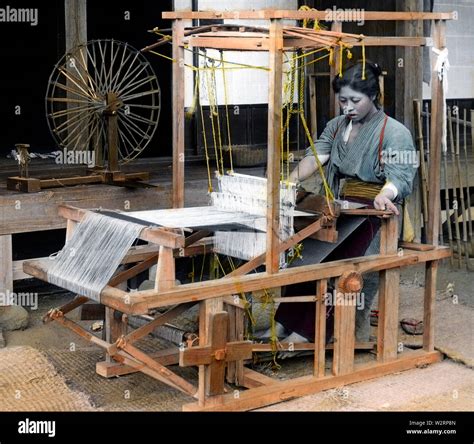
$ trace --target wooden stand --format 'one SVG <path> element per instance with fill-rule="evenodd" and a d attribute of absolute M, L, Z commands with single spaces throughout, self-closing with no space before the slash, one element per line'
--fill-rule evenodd
<path fill-rule="evenodd" d="M 283 39 L 282 19 L 324 19 L 324 12 L 310 11 L 264 11 L 234 12 L 169 12 L 163 14 L 165 18 L 173 19 L 173 55 L 178 60 L 182 57 L 184 44 L 194 46 L 210 45 L 214 48 L 252 49 L 256 43 L 249 40 L 219 36 L 198 41 L 193 38 L 183 39 L 184 19 L 266 19 L 271 20 L 269 38 L 262 47 L 269 52 L 270 70 L 269 95 L 267 252 L 220 279 L 175 286 L 173 258 L 180 249 L 193 248 L 182 235 L 160 228 L 143 230 L 141 237 L 159 247 L 157 282 L 154 290 L 127 293 L 114 286 L 157 260 L 137 256 L 137 265 L 120 276 L 116 276 L 101 294 L 101 302 L 110 310 L 117 310 L 127 315 L 146 314 L 153 308 L 168 307 L 168 311 L 144 326 L 128 334 L 109 334 L 109 341 L 98 339 L 65 317 L 71 306 L 83 304 L 83 298 L 51 312 L 47 319 L 54 319 L 105 350 L 116 363 L 100 363 L 96 371 L 107 377 L 141 371 L 195 398 L 196 402 L 184 406 L 184 410 L 221 411 L 248 410 L 289 399 L 437 362 L 442 359 L 441 353 L 434 351 L 434 327 L 433 320 L 437 265 L 438 261 L 451 255 L 449 248 L 437 246 L 439 203 L 439 168 L 442 89 L 437 75 L 432 75 L 432 162 L 430 174 L 428 245 L 406 244 L 399 250 L 396 219 L 385 212 L 353 210 L 352 214 L 368 214 L 382 216 L 381 254 L 279 270 L 278 255 L 322 228 L 328 221 L 322 217 L 283 243 L 278 240 L 280 163 L 281 75 L 283 49 L 290 44 Z M 293 344 L 295 349 L 314 349 L 314 374 L 287 381 L 277 381 L 245 368 L 244 364 L 251 354 L 269 348 L 243 340 L 243 304 L 233 295 L 309 281 L 317 281 L 313 302 L 317 303 L 314 344 Z M 178 349 L 172 349 L 155 356 L 148 356 L 133 345 L 135 341 L 189 308 L 194 303 L 200 303 L 199 344 L 183 344 L 179 349 L 179 364 L 199 366 L 199 384 L 197 388 L 165 367 L 177 361 Z M 426 263 L 426 276 L 424 314 L 425 329 L 423 350 L 398 352 L 397 342 L 398 322 L 399 276 L 400 267 Z M 381 272 L 377 360 L 362 367 L 354 364 L 355 309 L 353 292 L 360 288 L 360 275 L 369 272 Z M 182 155 L 184 151 L 184 78 L 182 65 L 175 62 L 174 67 L 174 186 L 174 207 L 184 206 L 184 172 Z M 335 309 L 335 340 L 332 372 L 329 376 L 325 371 L 325 311 L 324 296 L 330 278 L 336 278 L 344 299 Z M 451 13 L 366 12 L 364 20 L 435 20 L 435 48 L 444 48 L 445 20 L 455 18 Z M 394 37 L 389 39 L 371 38 L 373 45 L 423 45 L 427 40 Z M 47 281 L 47 262 L 24 262 L 25 273 Z M 84 211 L 62 207 L 60 211 L 63 217 L 80 222 Z M 228 367 L 228 380 L 239 383 L 243 389 L 232 393 L 225 393 L 225 367 Z M 293 39 L 291 48 L 308 47 L 308 41 Z M 247 274 L 265 262 L 266 272 Z M 293 302 L 307 301 L 308 297 L 294 298 Z M 121 328 L 110 326 L 117 332 Z"/>
<path fill-rule="evenodd" d="M 114 93 L 107 93 L 107 100 L 108 107 L 104 113 L 107 117 L 108 139 L 108 151 L 107 168 L 103 167 L 102 164 L 88 170 L 86 176 L 57 178 L 53 179 L 45 179 L 15 176 L 7 178 L 7 189 L 9 190 L 29 193 L 36 192 L 46 189 L 67 186 L 71 186 L 89 184 L 105 184 L 129 187 L 154 187 L 152 185 L 141 182 L 149 180 L 150 176 L 148 172 L 130 173 L 125 173 L 121 172 L 119 167 L 118 144 L 118 121 L 117 110 L 124 104 L 119 101 Z M 96 159 L 102 157 L 102 154 L 95 153 Z"/>

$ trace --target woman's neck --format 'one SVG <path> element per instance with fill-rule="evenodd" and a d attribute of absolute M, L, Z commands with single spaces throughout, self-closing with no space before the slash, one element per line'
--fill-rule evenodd
<path fill-rule="evenodd" d="M 360 123 L 361 125 L 371 120 L 374 115 L 378 113 L 379 109 L 374 105 L 372 110 L 370 110 L 366 116 L 357 123 Z"/>

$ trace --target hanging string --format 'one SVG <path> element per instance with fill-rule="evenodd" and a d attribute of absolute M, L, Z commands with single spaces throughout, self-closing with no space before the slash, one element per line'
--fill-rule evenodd
<path fill-rule="evenodd" d="M 214 104 L 214 111 L 213 115 L 216 119 L 217 123 L 217 132 L 218 148 L 220 156 L 220 162 L 221 168 L 217 170 L 223 175 L 225 170 L 224 167 L 223 148 L 222 141 L 222 137 L 220 121 L 219 108 L 219 103 L 217 93 L 217 81 L 216 76 L 215 63 L 213 62 L 211 71 L 212 75 L 213 96 L 215 101 Z"/>
<path fill-rule="evenodd" d="M 230 121 L 228 107 L 227 84 L 226 79 L 225 62 L 223 58 L 223 51 L 221 51 L 221 64 L 223 68 L 222 73 L 223 77 L 224 93 L 224 102 L 226 115 L 227 131 L 227 139 L 229 151 L 230 165 L 230 172 L 233 173 L 233 166 L 232 145 L 231 136 Z"/>
<path fill-rule="evenodd" d="M 212 193 L 213 189 L 212 184 L 212 180 L 210 164 L 210 159 L 208 150 L 207 135 L 206 129 L 205 125 L 204 112 L 201 99 L 199 100 L 200 108 L 200 113 L 202 129 L 203 141 L 205 152 L 208 180 L 208 193 Z M 196 81 L 200 95 L 200 89 L 201 79 L 200 74 L 201 73 L 197 72 Z"/>
<path fill-rule="evenodd" d="M 365 45 L 362 41 L 362 80 L 366 80 L 366 58 Z"/>
<path fill-rule="evenodd" d="M 223 170 L 221 169 L 219 164 L 218 145 L 217 141 L 215 124 L 214 119 L 215 112 L 214 107 L 213 92 L 211 84 L 211 76 L 209 70 L 205 70 L 206 77 L 208 97 L 209 105 L 209 117 L 211 120 L 212 135 L 213 139 L 216 162 L 217 171 L 221 174 L 223 174 Z"/>

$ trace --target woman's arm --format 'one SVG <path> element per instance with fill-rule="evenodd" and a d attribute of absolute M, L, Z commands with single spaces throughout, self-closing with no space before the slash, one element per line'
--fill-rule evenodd
<path fill-rule="evenodd" d="M 289 181 L 295 183 L 300 182 L 306 179 L 316 172 L 317 168 L 317 163 L 314 155 L 310 155 L 305 157 L 299 162 L 297 166 L 292 172 L 289 177 Z M 328 154 L 323 154 L 317 156 L 322 164 L 326 163 L 329 158 Z"/>

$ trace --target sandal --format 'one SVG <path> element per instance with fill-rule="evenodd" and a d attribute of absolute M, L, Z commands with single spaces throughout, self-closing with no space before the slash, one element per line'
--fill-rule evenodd
<path fill-rule="evenodd" d="M 419 335 L 423 334 L 424 328 L 423 321 L 414 319 L 415 318 L 405 318 L 400 321 L 401 326 L 404 331 L 409 334 L 414 335 Z"/>
<path fill-rule="evenodd" d="M 378 326 L 378 319 L 379 311 L 377 310 L 372 310 L 370 316 L 370 325 L 373 326 Z"/>

